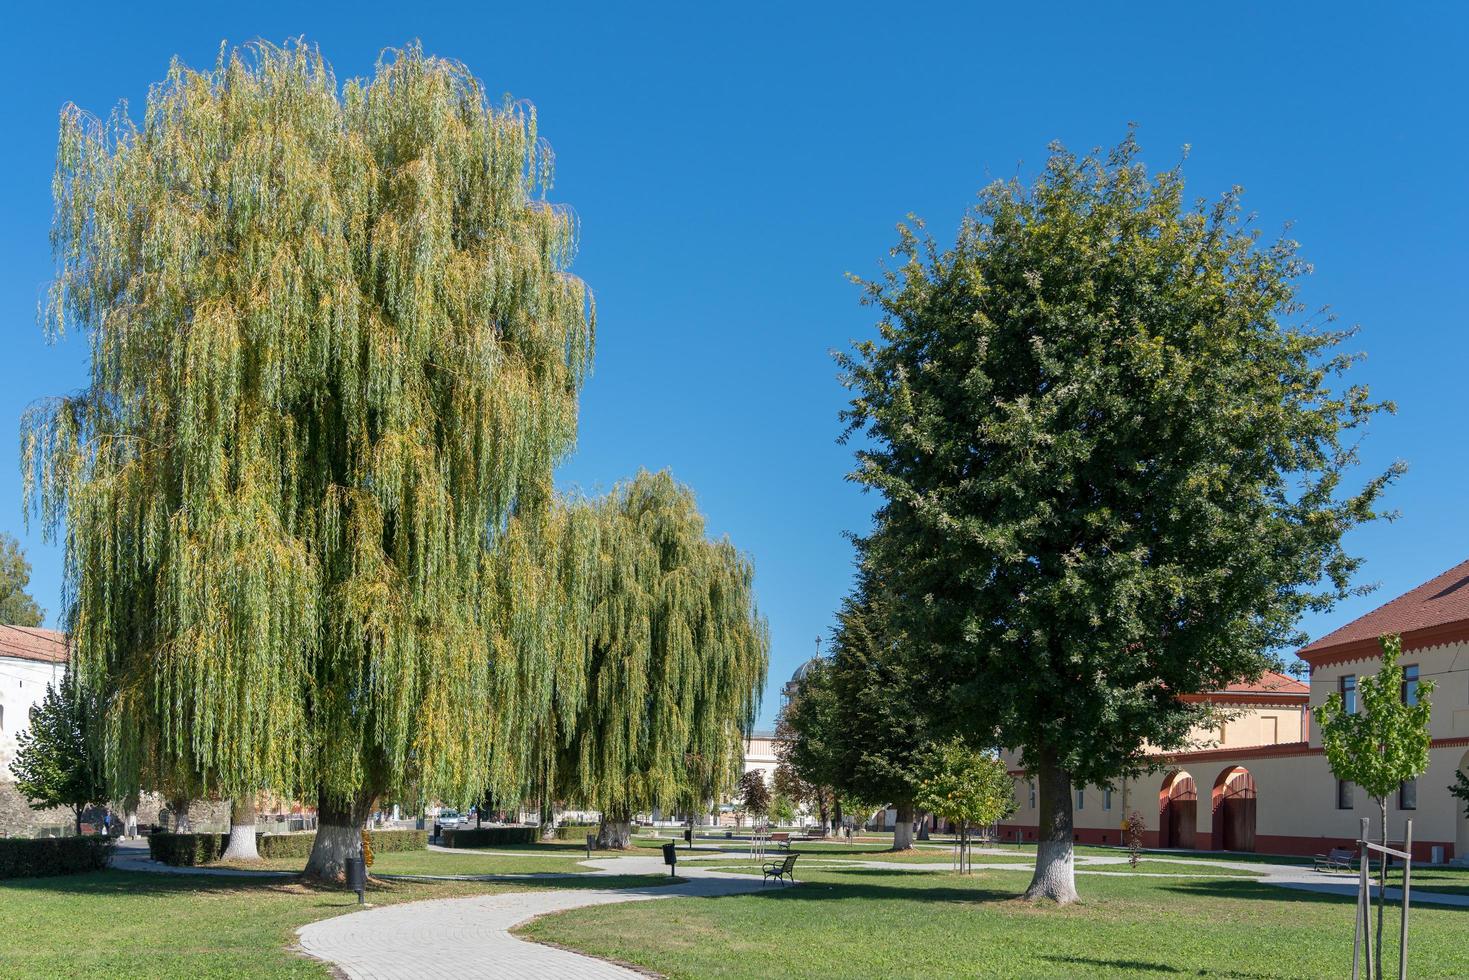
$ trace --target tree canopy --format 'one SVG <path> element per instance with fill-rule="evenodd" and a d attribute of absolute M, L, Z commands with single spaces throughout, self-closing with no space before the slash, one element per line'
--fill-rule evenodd
<path fill-rule="evenodd" d="M 523 693 L 499 701 L 521 713 L 516 723 L 500 725 L 502 737 L 516 731 L 527 749 L 506 751 L 507 759 L 523 756 L 531 760 L 518 776 L 502 769 L 507 794 L 518 790 L 575 802 L 604 813 L 603 846 L 625 846 L 631 814 L 656 807 L 696 809 L 732 789 L 738 775 L 744 740 L 752 728 L 768 664 L 769 632 L 754 603 L 752 565 L 728 540 L 710 541 L 692 492 L 665 473 L 641 473 L 600 499 L 560 499 L 544 519 L 516 520 L 496 556 L 508 583 L 527 576 L 533 584 L 520 590 L 500 589 L 499 617 L 533 621 L 521 630 L 534 637 L 547 658 L 522 660 L 520 671 L 508 671 L 508 682 Z"/>
<path fill-rule="evenodd" d="M 31 567 L 20 544 L 12 534 L 0 533 L 0 624 L 30 627 L 40 627 L 44 620 L 44 612 L 27 590 L 31 573 Z"/>
<path fill-rule="evenodd" d="M 1349 593 L 1357 562 L 1340 545 L 1343 532 L 1375 517 L 1379 496 L 1400 472 L 1399 465 L 1350 487 L 1362 428 L 1383 408 L 1361 385 L 1337 386 L 1356 356 L 1340 350 L 1351 332 L 1305 316 L 1296 295 L 1307 266 L 1291 240 L 1262 243 L 1233 190 L 1214 203 L 1185 201 L 1182 165 L 1150 176 L 1131 136 L 1109 153 L 1078 156 L 1057 146 L 1032 185 L 1013 180 L 989 185 L 947 250 L 923 234 L 921 224 L 901 226 L 894 269 L 866 286 L 866 299 L 881 312 L 876 336 L 838 358 L 853 399 L 843 417 L 858 460 L 852 479 L 883 495 L 874 532 L 862 542 L 863 560 L 879 571 L 906 641 L 927 666 L 935 709 L 947 726 L 979 743 L 1017 748 L 1041 788 L 1042 836 L 1031 895 L 1071 901 L 1071 783 L 1105 784 L 1146 764 L 1146 747 L 1178 745 L 1204 710 L 1181 699 L 1257 675 L 1273 663 L 1271 651 L 1300 642 L 1297 617 Z"/>
<path fill-rule="evenodd" d="M 354 827 L 370 798 L 382 794 L 474 799 L 485 779 L 499 677 L 532 637 L 491 633 L 492 549 L 512 513 L 546 505 L 553 465 L 574 442 L 578 393 L 592 355 L 593 315 L 589 290 L 567 270 L 578 238 L 572 213 L 546 202 L 552 161 L 527 104 L 491 105 L 480 82 L 462 66 L 409 48 L 384 54 L 373 77 L 339 83 L 323 56 L 304 44 L 223 50 L 210 71 L 173 64 L 136 122 L 121 107 L 104 122 L 68 106 L 61 117 L 53 240 L 58 269 L 43 316 L 49 336 L 82 330 L 92 349 L 89 383 L 78 393 L 35 405 L 22 424 L 26 499 L 66 549 L 67 618 L 83 680 L 105 694 L 110 772 L 125 795 L 153 755 L 223 795 L 317 793 L 326 826 Z"/>

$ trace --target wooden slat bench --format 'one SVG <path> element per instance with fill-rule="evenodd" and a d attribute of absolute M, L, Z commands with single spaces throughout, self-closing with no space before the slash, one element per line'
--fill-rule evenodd
<path fill-rule="evenodd" d="M 1314 856 L 1313 869 L 1319 871 L 1336 871 L 1351 872 L 1353 863 L 1357 857 L 1356 850 L 1349 848 L 1332 848 L 1326 855 L 1318 854 Z"/>

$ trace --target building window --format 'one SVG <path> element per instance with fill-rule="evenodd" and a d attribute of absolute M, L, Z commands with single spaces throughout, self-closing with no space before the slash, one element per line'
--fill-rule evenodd
<path fill-rule="evenodd" d="M 1076 792 L 1076 809 L 1080 810 L 1084 809 L 1084 788 L 1078 788 Z"/>
<path fill-rule="evenodd" d="M 1405 704 L 1410 706 L 1418 704 L 1419 674 L 1419 665 L 1408 665 L 1403 668 L 1402 699 Z"/>
<path fill-rule="evenodd" d="M 1352 784 L 1347 781 L 1338 779 L 1337 784 L 1337 809 L 1348 810 L 1353 809 L 1353 799 Z"/>
<path fill-rule="evenodd" d="M 1036 788 L 1033 780 L 1028 780 L 1029 792 L 1029 808 L 1034 809 L 1036 806 Z"/>
<path fill-rule="evenodd" d="M 1401 783 L 1398 795 L 1398 809 L 1403 810 L 1417 810 L 1416 779 Z"/>
<path fill-rule="evenodd" d="M 1109 788 L 1105 788 L 1103 794 L 1104 810 L 1111 810 L 1112 806 L 1112 790 Z"/>
<path fill-rule="evenodd" d="M 1343 675 L 1339 680 L 1339 688 L 1345 713 L 1350 714 L 1357 714 L 1357 680 L 1355 675 Z"/>

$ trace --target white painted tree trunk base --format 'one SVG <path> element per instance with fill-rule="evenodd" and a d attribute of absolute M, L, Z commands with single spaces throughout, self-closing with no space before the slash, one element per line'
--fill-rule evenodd
<path fill-rule="evenodd" d="M 257 861 L 261 860 L 257 845 L 257 826 L 254 822 L 247 824 L 231 824 L 228 844 L 220 859 L 228 861 Z"/>
<path fill-rule="evenodd" d="M 1069 841 L 1043 841 L 1038 844 L 1036 870 L 1024 898 L 1031 901 L 1048 900 L 1064 905 L 1078 901 L 1074 883 L 1074 849 Z"/>
<path fill-rule="evenodd" d="M 597 844 L 599 849 L 623 850 L 631 847 L 631 821 L 603 821 L 598 827 Z"/>

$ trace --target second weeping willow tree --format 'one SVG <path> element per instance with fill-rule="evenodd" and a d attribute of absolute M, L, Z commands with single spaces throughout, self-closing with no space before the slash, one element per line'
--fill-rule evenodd
<path fill-rule="evenodd" d="M 409 49 L 384 56 L 374 77 L 341 85 L 316 50 L 300 45 L 225 51 L 210 72 L 175 65 L 151 93 L 140 125 L 119 109 L 105 124 L 70 108 L 61 117 L 53 243 L 59 267 L 44 317 L 51 336 L 80 329 L 91 339 L 91 378 L 81 392 L 35 406 L 23 421 L 22 450 L 28 504 L 65 543 L 68 615 L 83 679 L 105 692 L 113 793 L 124 797 L 148 771 L 176 773 L 215 794 L 239 798 L 260 791 L 317 797 L 321 822 L 307 872 L 333 878 L 359 846 L 358 828 L 375 797 L 392 793 L 469 800 L 483 785 L 495 717 L 483 712 L 511 651 L 538 656 L 530 641 L 486 628 L 496 538 L 514 510 L 532 511 L 550 499 L 551 468 L 575 440 L 577 397 L 593 346 L 590 294 L 567 270 L 576 244 L 574 219 L 543 201 L 552 168 L 528 107 L 491 107 L 479 82 L 461 66 Z"/>
<path fill-rule="evenodd" d="M 754 603 L 751 565 L 727 540 L 709 541 L 692 493 L 665 473 L 643 473 L 598 500 L 563 503 L 542 521 L 519 521 L 499 554 L 508 565 L 519 563 L 543 570 L 542 603 L 519 601 L 504 607 L 501 614 L 535 619 L 540 626 L 501 630 L 506 635 L 540 630 L 548 657 L 509 661 L 541 674 L 515 677 L 524 694 L 497 700 L 498 705 L 518 705 L 523 714 L 516 725 L 503 720 L 496 727 L 514 745 L 530 746 L 520 786 L 547 798 L 572 800 L 602 813 L 599 846 L 621 848 L 629 844 L 632 813 L 657 807 L 695 809 L 732 787 L 745 740 L 753 723 L 768 665 L 768 630 Z"/>

